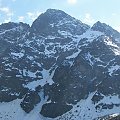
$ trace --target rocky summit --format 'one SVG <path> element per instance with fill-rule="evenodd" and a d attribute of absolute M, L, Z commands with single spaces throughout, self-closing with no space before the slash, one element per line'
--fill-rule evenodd
<path fill-rule="evenodd" d="M 119 120 L 120 106 L 120 33 L 108 25 L 99 21 L 91 27 L 72 17 L 63 11 L 54 9 L 49 9 L 44 13 L 43 13 L 35 20 L 31 26 L 25 23 L 12 23 L 14 22 L 5 23 L 0 25 L 0 86 L 0 120 L 22 120 L 91 120 Z M 112 116 L 112 114 L 117 114 L 117 116 Z"/>

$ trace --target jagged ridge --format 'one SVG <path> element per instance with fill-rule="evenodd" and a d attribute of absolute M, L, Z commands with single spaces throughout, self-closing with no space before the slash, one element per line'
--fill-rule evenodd
<path fill-rule="evenodd" d="M 20 24 L 12 23 L 2 24 L 0 27 L 0 36 L 1 40 L 0 45 L 1 52 L 0 53 L 1 58 L 0 59 L 1 64 L 0 71 L 1 71 L 0 78 L 1 89 L 0 96 L 0 102 L 9 102 L 18 98 L 23 99 L 19 104 L 24 111 L 28 113 L 35 109 L 37 104 L 40 103 L 39 111 L 43 116 L 62 120 L 67 119 L 76 119 L 76 117 L 87 120 L 100 116 L 104 113 L 100 111 L 107 109 L 110 115 L 115 109 L 117 111 L 120 106 L 120 102 L 108 103 L 105 99 L 115 98 L 119 101 L 120 90 L 119 89 L 120 83 L 119 79 L 120 67 L 120 52 L 119 39 L 120 33 L 119 33 L 109 26 L 103 23 L 98 22 L 94 24 L 91 28 L 87 25 L 72 17 L 61 10 L 49 9 L 44 13 L 37 18 L 33 23 L 30 28 L 27 24 L 19 23 Z M 91 106 L 94 111 L 95 116 L 91 116 L 92 113 Z M 84 115 L 87 110 L 89 111 L 88 114 Z M 6 118 L 3 113 L 3 119 Z M 86 103 L 87 107 L 83 106 Z M 84 100 L 82 105 L 81 101 Z M 10 120 L 14 120 L 11 117 Z M 91 104 L 88 105 L 87 102 Z"/>

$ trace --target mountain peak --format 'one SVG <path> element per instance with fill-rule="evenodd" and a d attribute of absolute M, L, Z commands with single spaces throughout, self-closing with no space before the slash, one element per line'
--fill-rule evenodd
<path fill-rule="evenodd" d="M 57 9 L 53 9 L 49 8 L 51 9 L 47 9 L 45 13 L 51 13 L 49 14 L 60 13 L 66 13 L 64 11 Z"/>
<path fill-rule="evenodd" d="M 103 24 L 99 21 L 98 21 L 94 24 L 99 25 Z"/>
<path fill-rule="evenodd" d="M 93 25 L 91 29 L 95 31 L 99 31 L 104 33 L 105 35 L 113 37 L 118 38 L 120 37 L 120 33 L 114 29 L 110 26 L 105 23 L 102 23 L 99 21 L 97 22 Z"/>
<path fill-rule="evenodd" d="M 52 19 L 55 20 L 53 19 L 58 20 L 65 18 L 66 17 L 70 17 L 70 15 L 69 15 L 63 11 L 62 10 L 54 9 L 47 9 L 44 13 L 39 16 L 38 19 L 40 19 L 44 16 L 45 17 L 49 17 L 47 18 Z"/>
<path fill-rule="evenodd" d="M 104 28 L 108 26 L 109 25 L 104 24 L 106 23 L 102 23 L 99 21 L 97 21 L 92 27 L 93 30 L 100 31 L 102 32 Z"/>
<path fill-rule="evenodd" d="M 80 21 L 69 15 L 63 11 L 62 10 L 52 9 L 48 9 L 45 13 L 41 14 L 33 23 L 31 27 L 33 32 L 44 36 L 45 35 L 59 36 L 61 32 L 60 31 L 64 32 L 64 33 L 68 32 L 66 33 L 75 34 L 81 34 L 86 31 L 89 27 L 88 25 L 84 24 Z"/>
<path fill-rule="evenodd" d="M 51 22 L 56 22 L 61 20 L 65 18 L 68 19 L 70 19 L 71 16 L 64 12 L 64 11 L 56 9 L 47 9 L 46 12 L 39 16 L 38 19 L 41 19 L 42 16 L 46 17 L 50 20 L 52 20 L 49 22 L 53 23 Z"/>

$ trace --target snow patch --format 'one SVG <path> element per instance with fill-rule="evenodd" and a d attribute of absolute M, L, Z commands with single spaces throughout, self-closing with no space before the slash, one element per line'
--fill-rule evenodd
<path fill-rule="evenodd" d="M 103 33 L 98 31 L 93 31 L 90 29 L 88 30 L 80 36 L 82 38 L 80 39 L 87 38 L 88 39 L 87 42 L 91 42 L 96 38 L 103 35 Z"/>
<path fill-rule="evenodd" d="M 81 51 L 82 50 L 77 50 L 79 51 L 74 53 L 70 56 L 66 57 L 66 59 L 76 58 Z"/>
<path fill-rule="evenodd" d="M 113 43 L 111 39 L 110 38 L 106 36 L 104 40 L 104 41 L 106 44 L 107 45 L 113 48 L 110 49 L 116 54 L 114 55 L 120 55 L 120 47 L 118 46 L 116 45 L 118 44 Z"/>
<path fill-rule="evenodd" d="M 114 117 L 115 117 L 119 115 L 119 113 L 116 113 L 109 116 Z"/>
<path fill-rule="evenodd" d="M 61 116 L 56 118 L 55 120 L 92 120 L 99 117 L 111 114 L 118 113 L 119 113 L 120 109 L 120 107 L 118 107 L 114 106 L 113 109 L 106 109 L 108 110 L 102 109 L 101 111 L 97 111 L 95 107 L 96 105 L 93 104 L 92 100 L 91 100 L 94 94 L 95 93 L 90 93 L 92 94 L 89 94 L 88 98 L 84 100 L 82 100 L 75 105 L 73 107 L 70 111 Z M 119 103 L 120 105 L 120 98 L 119 100 L 118 96 L 104 96 L 104 97 L 100 102 L 101 104 L 101 102 L 109 104 L 110 103 Z"/>
<path fill-rule="evenodd" d="M 12 51 L 11 55 L 15 56 L 16 57 L 21 58 L 25 55 L 22 53 L 13 53 Z"/>
<path fill-rule="evenodd" d="M 96 104 L 102 103 L 111 104 L 120 104 L 120 99 L 118 95 L 114 96 L 103 96 L 105 97 Z"/>
<path fill-rule="evenodd" d="M 113 73 L 120 69 L 120 65 L 114 65 L 116 66 L 111 66 L 108 70 L 110 76 L 112 76 Z"/>
<path fill-rule="evenodd" d="M 120 48 L 118 49 L 112 49 L 112 50 L 115 54 L 116 55 L 120 55 Z"/>
<path fill-rule="evenodd" d="M 35 106 L 35 108 L 28 114 L 24 112 L 20 106 L 20 104 L 22 101 L 22 99 L 17 99 L 13 101 L 5 103 L 0 103 L 0 120 L 51 120 L 53 119 L 46 118 L 41 115 L 40 116 L 40 111 L 42 107 L 42 105 L 46 103 L 47 99 L 47 98 L 46 96 L 44 100 L 44 95 L 42 91 L 40 94 L 39 92 L 39 94 L 41 98 L 41 102 Z"/>
<path fill-rule="evenodd" d="M 90 59 L 92 59 L 92 56 L 89 52 L 85 54 L 86 56 L 85 55 L 86 61 L 87 59 L 92 67 L 94 65 L 94 62 Z"/>
<path fill-rule="evenodd" d="M 66 31 L 62 31 L 58 30 L 58 33 L 63 36 L 68 37 L 69 35 L 69 37 L 73 35 L 71 33 Z"/>
<path fill-rule="evenodd" d="M 119 48 L 116 44 L 112 42 L 112 41 L 109 37 L 105 37 L 104 42 L 108 45 L 114 47 Z"/>
<path fill-rule="evenodd" d="M 36 72 L 32 72 L 28 70 L 24 69 L 23 70 L 23 76 L 28 76 L 32 78 L 36 78 Z"/>
<path fill-rule="evenodd" d="M 30 89 L 31 90 L 35 90 L 36 87 L 40 85 L 42 87 L 46 84 L 52 85 L 54 83 L 52 79 L 52 78 L 54 74 L 54 70 L 50 76 L 49 70 L 42 69 L 44 70 L 42 71 L 41 71 L 43 78 L 42 79 L 31 82 L 24 86 L 25 87 Z"/>

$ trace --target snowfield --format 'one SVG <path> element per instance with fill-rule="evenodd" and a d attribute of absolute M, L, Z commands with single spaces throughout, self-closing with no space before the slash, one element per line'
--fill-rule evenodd
<path fill-rule="evenodd" d="M 107 109 L 96 110 L 95 107 L 95 103 L 94 105 L 91 99 L 94 93 L 91 93 L 86 100 L 82 100 L 75 105 L 73 107 L 70 111 L 66 113 L 61 116 L 54 119 L 48 118 L 43 117 L 40 113 L 39 113 L 43 104 L 46 103 L 47 97 L 44 99 L 42 99 L 40 103 L 36 105 L 34 109 L 28 114 L 24 112 L 20 106 L 21 99 L 17 99 L 11 102 L 5 103 L 0 103 L 0 120 L 92 120 L 99 117 L 111 114 L 119 113 L 120 111 L 120 107 L 115 107 L 112 109 Z M 119 97 L 114 95 L 115 96 L 104 96 L 104 98 L 96 104 L 96 105 L 100 103 L 111 104 L 111 103 L 116 104 L 120 104 L 120 100 Z M 44 98 L 43 95 L 42 91 L 40 94 L 41 98 Z"/>

